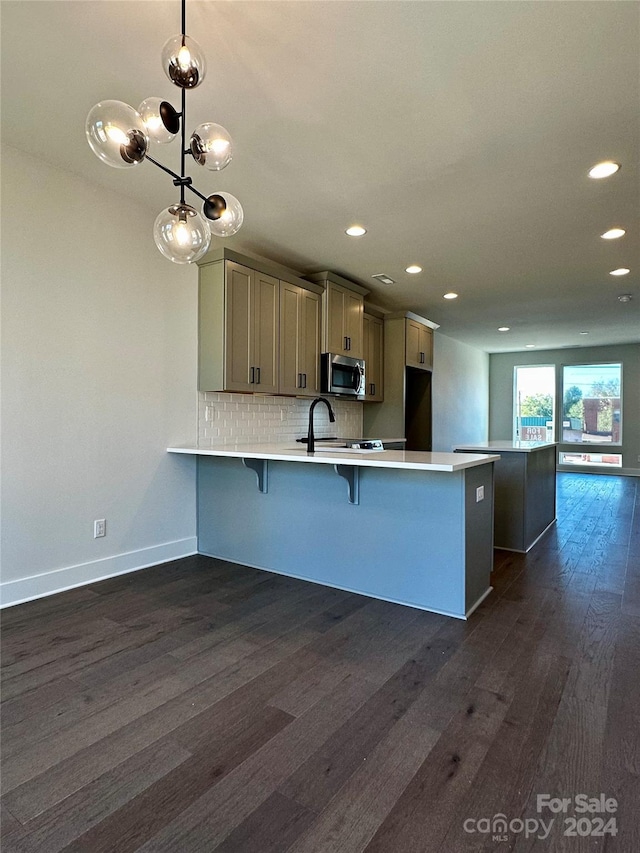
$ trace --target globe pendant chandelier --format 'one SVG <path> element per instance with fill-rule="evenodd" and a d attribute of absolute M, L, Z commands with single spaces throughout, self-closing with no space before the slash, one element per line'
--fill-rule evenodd
<path fill-rule="evenodd" d="M 86 119 L 86 134 L 89 145 L 101 161 L 115 168 L 134 168 L 144 161 L 150 162 L 172 177 L 174 185 L 180 188 L 180 200 L 161 212 L 156 219 L 153 230 L 155 243 L 164 256 L 176 263 L 184 264 L 196 261 L 208 251 L 212 235 L 223 238 L 236 233 L 243 223 L 243 211 L 239 201 L 230 193 L 218 192 L 206 197 L 193 186 L 191 177 L 185 176 L 185 159 L 188 154 L 200 165 L 212 171 L 219 171 L 227 166 L 233 155 L 233 144 L 229 133 L 221 126 L 212 122 L 201 123 L 192 133 L 187 148 L 185 136 L 186 106 L 186 91 L 198 87 L 204 78 L 206 69 L 205 57 L 197 43 L 186 34 L 186 0 L 181 0 L 182 16 L 182 32 L 168 40 L 162 49 L 162 65 L 169 79 L 181 89 L 181 112 L 177 111 L 170 103 L 157 97 L 146 98 L 136 110 L 124 102 L 113 100 L 102 101 L 92 108 Z M 150 157 L 149 150 L 151 142 L 163 144 L 173 141 L 179 132 L 181 145 L 180 175 Z M 202 214 L 184 200 L 186 188 L 202 201 Z"/>

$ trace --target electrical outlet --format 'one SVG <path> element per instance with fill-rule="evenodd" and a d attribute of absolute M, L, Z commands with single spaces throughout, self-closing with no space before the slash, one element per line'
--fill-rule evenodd
<path fill-rule="evenodd" d="M 484 486 L 478 486 L 476 490 L 476 502 L 480 502 L 480 501 L 484 500 Z"/>
<path fill-rule="evenodd" d="M 637 461 L 640 462 L 640 455 L 637 456 Z"/>
<path fill-rule="evenodd" d="M 94 522 L 94 538 L 98 538 L 106 536 L 106 519 L 96 519 Z"/>

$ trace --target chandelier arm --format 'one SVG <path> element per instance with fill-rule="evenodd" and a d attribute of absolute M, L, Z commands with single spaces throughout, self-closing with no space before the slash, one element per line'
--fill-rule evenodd
<path fill-rule="evenodd" d="M 190 184 L 186 184 L 187 188 L 197 196 L 203 201 L 207 202 L 207 197 L 205 196 L 201 193 L 194 187 Z"/>
<path fill-rule="evenodd" d="M 177 174 L 173 171 L 165 166 L 154 159 L 147 153 L 144 159 L 150 162 L 173 177 L 174 180 L 181 181 L 181 176 Z"/>

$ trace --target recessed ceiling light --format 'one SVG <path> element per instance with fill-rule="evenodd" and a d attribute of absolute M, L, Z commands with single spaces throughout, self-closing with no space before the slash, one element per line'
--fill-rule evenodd
<path fill-rule="evenodd" d="M 626 233 L 624 229 L 620 228 L 612 228 L 607 231 L 601 235 L 601 238 L 606 239 L 616 239 L 622 237 Z"/>
<path fill-rule="evenodd" d="M 524 346 L 527 348 L 535 348 L 536 345 L 532 344 L 529 344 Z"/>
<path fill-rule="evenodd" d="M 444 293 L 444 298 L 447 299 L 454 299 L 458 298 L 458 294 L 454 292 L 449 292 L 445 294 Z"/>
<path fill-rule="evenodd" d="M 621 168 L 620 164 L 613 161 L 604 161 L 595 165 L 588 173 L 590 177 L 598 179 L 607 177 L 617 172 Z"/>
<path fill-rule="evenodd" d="M 407 267 L 405 271 L 410 274 L 416 274 L 422 272 L 422 267 L 421 267 L 417 265 L 411 265 Z"/>
<path fill-rule="evenodd" d="M 587 335 L 590 333 L 587 331 L 580 331 L 579 334 L 582 335 Z"/>
<path fill-rule="evenodd" d="M 505 332 L 510 330 L 510 327 L 502 326 L 504 327 L 499 327 L 498 330 L 500 332 Z"/>
<path fill-rule="evenodd" d="M 625 303 L 630 302 L 633 298 L 631 294 L 623 294 L 617 297 L 619 301 Z"/>
<path fill-rule="evenodd" d="M 619 268 L 610 272 L 610 275 L 617 276 L 622 276 L 627 274 L 631 271 L 630 270 L 626 268 Z"/>
<path fill-rule="evenodd" d="M 362 236 L 367 233 L 365 228 L 359 225 L 353 225 L 346 229 L 345 233 L 349 236 L 356 237 Z"/>

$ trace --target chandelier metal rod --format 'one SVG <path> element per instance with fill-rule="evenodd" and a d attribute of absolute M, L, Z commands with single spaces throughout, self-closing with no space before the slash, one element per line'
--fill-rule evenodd
<path fill-rule="evenodd" d="M 182 114 L 181 119 L 181 177 L 185 178 L 185 147 L 186 143 L 185 134 L 186 112 L 186 90 L 182 87 L 181 94 L 181 98 L 182 102 L 181 107 Z M 181 186 L 181 202 L 183 205 L 185 201 L 184 194 L 184 183 Z M 185 0 L 183 0 L 183 10 L 185 5 Z M 183 35 L 184 33 L 184 19 L 183 21 Z"/>
<path fill-rule="evenodd" d="M 186 141 L 185 136 L 186 114 L 186 89 L 182 87 L 181 94 L 181 172 L 181 177 L 185 177 L 185 149 Z M 183 40 L 183 45 L 186 35 L 186 0 L 181 0 L 181 21 Z M 181 186 L 181 202 L 183 205 L 185 201 L 184 194 L 184 183 Z"/>
<path fill-rule="evenodd" d="M 181 181 L 183 178 L 172 170 L 160 163 L 154 159 L 147 153 L 145 156 L 145 160 L 150 162 L 170 175 L 177 181 Z"/>
<path fill-rule="evenodd" d="M 153 164 L 171 176 L 176 184 L 187 188 L 202 200 L 207 202 L 207 197 L 201 193 L 194 187 L 190 184 L 191 178 L 189 177 L 182 177 L 147 154 L 145 159 Z"/>

